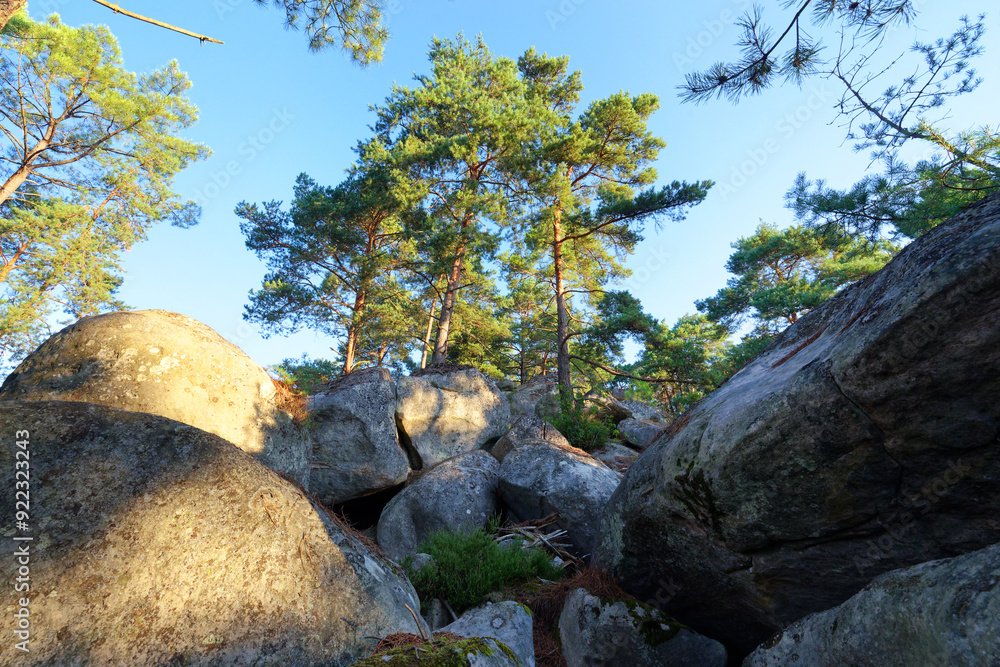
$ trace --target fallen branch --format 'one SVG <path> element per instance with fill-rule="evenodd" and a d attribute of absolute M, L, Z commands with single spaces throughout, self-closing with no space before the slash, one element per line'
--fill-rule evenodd
<path fill-rule="evenodd" d="M 125 16 L 142 21 L 198 39 L 203 42 L 206 41 L 219 44 L 225 44 L 222 41 L 186 30 L 130 11 L 122 9 L 116 4 L 112 4 L 106 0 L 93 0 L 97 3 Z"/>

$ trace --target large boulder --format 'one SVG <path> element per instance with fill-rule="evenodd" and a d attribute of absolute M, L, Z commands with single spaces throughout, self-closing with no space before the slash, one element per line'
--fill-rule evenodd
<path fill-rule="evenodd" d="M 646 447 L 658 436 L 665 426 L 662 422 L 645 421 L 631 418 L 627 418 L 618 423 L 617 428 L 621 437 L 630 444 L 638 448 L 642 449 Z"/>
<path fill-rule="evenodd" d="M 421 630 L 405 605 L 417 611 L 420 602 L 406 578 L 371 552 L 293 484 L 220 437 L 162 417 L 82 403 L 0 401 L 0 438 L 9 445 L 0 448 L 4 580 L 13 581 L 18 566 L 11 552 L 23 547 L 28 553 L 30 653 L 21 653 L 10 640 L 0 646 L 0 663 L 24 665 L 294 665 L 345 664 L 365 652 L 366 637 Z M 15 459 L 30 461 L 30 519 L 15 516 Z M 16 621 L 13 610 L 4 614 L 3 635 L 12 637 Z M 16 529 L 15 519 L 28 525 Z"/>
<path fill-rule="evenodd" d="M 525 414 L 536 414 L 544 419 L 560 413 L 559 392 L 555 377 L 550 375 L 541 375 L 533 378 L 521 385 L 509 398 L 512 418 L 516 419 Z"/>
<path fill-rule="evenodd" d="M 353 372 L 333 382 L 322 392 L 310 398 L 309 409 L 313 450 L 310 489 L 327 505 L 335 505 L 404 483 L 410 471 L 408 456 L 399 443 L 395 421 L 396 388 L 391 376 L 386 368 L 371 368 Z"/>
<path fill-rule="evenodd" d="M 659 408 L 641 401 L 627 399 L 616 401 L 626 415 L 626 418 L 656 423 L 666 426 L 666 420 Z"/>
<path fill-rule="evenodd" d="M 472 451 L 445 461 L 424 473 L 394 497 L 384 508 L 378 523 L 377 540 L 380 547 L 392 558 L 398 561 L 416 553 L 425 540 L 437 530 L 470 531 L 486 525 L 498 509 L 496 493 L 500 464 L 486 451 Z"/>
<path fill-rule="evenodd" d="M 512 451 L 518 448 L 528 441 L 539 440 L 544 440 L 559 446 L 570 447 L 569 441 L 552 425 L 534 413 L 525 413 L 516 420 L 510 428 L 497 442 L 491 449 L 491 453 L 500 463 Z"/>
<path fill-rule="evenodd" d="M 653 607 L 633 601 L 603 599 L 582 588 L 572 591 L 566 599 L 558 623 L 561 652 L 568 667 L 617 667 L 621 666 L 650 667 L 726 667 L 727 653 L 721 643 L 697 634 L 685 626 L 666 617 Z"/>
<path fill-rule="evenodd" d="M 493 444 L 507 431 L 510 419 L 510 407 L 506 396 L 498 389 L 493 381 L 472 367 L 448 364 L 430 366 L 398 380 L 397 387 L 396 421 L 405 444 L 413 449 L 422 467 L 430 467 L 450 457 Z"/>
<path fill-rule="evenodd" d="M 556 525 L 567 532 L 566 536 L 576 556 L 589 557 L 597 538 L 601 512 L 618 485 L 619 476 L 595 458 L 576 448 L 557 446 L 542 439 L 529 442 L 507 455 L 500 467 L 499 491 L 503 503 L 522 521 L 544 518 L 553 513 L 559 514 Z"/>
<path fill-rule="evenodd" d="M 534 667 L 535 663 L 533 636 L 532 616 L 524 605 L 511 601 L 506 601 L 494 604 L 488 603 L 483 606 L 469 610 L 453 623 L 442 628 L 442 632 L 449 632 L 464 637 L 492 638 L 508 647 L 516 656 L 519 664 L 523 667 Z"/>
<path fill-rule="evenodd" d="M 883 574 L 842 605 L 798 621 L 751 654 L 744 662 L 744 667 L 770 667 L 808 665 L 1000 665 L 1000 544 L 959 557 L 931 562 Z"/>
<path fill-rule="evenodd" d="M 46 401 L 50 400 L 79 401 L 167 417 L 218 435 L 259 459 L 264 464 L 307 487 L 309 475 L 309 443 L 307 437 L 276 404 L 275 385 L 265 371 L 241 350 L 198 321 L 176 313 L 158 310 L 111 313 L 84 318 L 54 335 L 24 360 L 0 387 L 0 400 Z"/>
<path fill-rule="evenodd" d="M 745 655 L 774 632 L 801 617 L 840 604 L 881 572 L 975 550 L 1000 541 L 1000 451 L 996 440 L 1000 425 L 1000 196 L 984 200 L 912 243 L 879 273 L 856 284 L 800 319 L 727 383 L 693 407 L 651 445 L 630 468 L 605 513 L 596 561 L 640 599 L 659 598 L 670 615 Z"/>

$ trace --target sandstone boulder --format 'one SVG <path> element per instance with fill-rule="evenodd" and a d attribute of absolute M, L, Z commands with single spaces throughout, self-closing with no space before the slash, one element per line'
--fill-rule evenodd
<path fill-rule="evenodd" d="M 433 365 L 398 380 L 397 387 L 396 421 L 405 446 L 411 447 L 419 458 L 419 466 L 430 467 L 455 455 L 483 448 L 499 439 L 508 428 L 510 419 L 510 407 L 506 397 L 491 380 L 474 368 L 447 364 L 440 366 Z"/>
<path fill-rule="evenodd" d="M 309 408 L 313 446 L 311 488 L 324 504 L 331 506 L 401 484 L 406 481 L 410 469 L 408 457 L 399 443 L 395 421 L 396 387 L 386 368 L 371 368 L 356 371 L 338 379 L 321 393 L 311 398 Z"/>
<path fill-rule="evenodd" d="M 0 388 L 0 400 L 44 401 L 49 400 L 79 401 L 168 417 L 220 436 L 259 459 L 263 463 L 307 487 L 309 475 L 309 443 L 306 435 L 292 423 L 290 417 L 275 404 L 275 387 L 269 376 L 241 350 L 198 321 L 176 313 L 157 310 L 111 313 L 84 318 L 54 335 L 23 361 Z"/>
<path fill-rule="evenodd" d="M 557 384 L 554 376 L 543 375 L 537 376 L 520 386 L 518 390 L 509 396 L 512 419 L 516 419 L 525 414 L 536 414 L 544 419 L 560 413 L 559 393 Z"/>
<path fill-rule="evenodd" d="M 617 428 L 622 438 L 632 445 L 640 449 L 647 447 L 659 434 L 666 427 L 663 423 L 627 418 L 618 423 Z"/>
<path fill-rule="evenodd" d="M 470 531 L 486 525 L 498 509 L 496 493 L 500 464 L 486 451 L 472 451 L 445 461 L 424 473 L 394 497 L 385 507 L 378 522 L 378 545 L 392 558 L 400 562 L 404 557 L 417 553 L 418 549 L 433 532 L 444 529 L 456 531 Z"/>
<path fill-rule="evenodd" d="M 545 441 L 532 441 L 507 455 L 500 467 L 499 489 L 502 502 L 521 520 L 541 519 L 555 512 L 559 515 L 556 525 L 567 532 L 567 538 L 576 556 L 585 557 L 591 553 L 598 534 L 598 525 L 602 510 L 618 485 L 618 475 L 596 459 L 580 450 L 557 446 Z"/>
<path fill-rule="evenodd" d="M 9 640 L 0 647 L 1 664 L 36 665 L 294 665 L 345 664 L 364 653 L 368 637 L 420 630 L 405 605 L 418 610 L 419 600 L 406 578 L 368 550 L 298 488 L 222 438 L 170 419 L 85 403 L 0 401 L 0 438 L 11 445 L 0 448 L 4 579 L 14 581 L 14 545 L 27 544 L 30 552 L 31 653 L 20 653 Z M 30 453 L 30 517 L 27 531 L 15 531 L 15 441 L 21 439 Z M 2 624 L 5 637 L 12 637 L 14 616 L 5 612 Z M 13 535 L 30 535 L 31 542 L 13 542 Z"/>
<path fill-rule="evenodd" d="M 525 413 L 518 418 L 509 429 L 492 448 L 491 452 L 496 459 L 501 462 L 512 451 L 530 440 L 543 440 L 559 446 L 570 447 L 569 441 L 553 426 L 534 413 Z"/>
<path fill-rule="evenodd" d="M 586 589 L 577 588 L 567 597 L 558 624 L 561 651 L 568 667 L 617 667 L 621 666 L 648 667 L 726 667 L 727 655 L 725 648 L 718 642 L 699 635 L 688 628 L 664 616 L 652 606 L 632 601 L 608 600 L 590 594 Z"/>
<path fill-rule="evenodd" d="M 883 574 L 842 605 L 798 621 L 751 654 L 743 663 L 745 667 L 768 667 L 808 665 L 1000 665 L 1000 544 L 959 557 L 931 562 Z"/>
<path fill-rule="evenodd" d="M 472 637 L 491 638 L 502 643 L 514 652 L 519 664 L 524 667 L 534 667 L 535 659 L 532 628 L 532 616 L 525 606 L 513 601 L 506 601 L 494 604 L 488 603 L 484 606 L 472 609 L 466 612 L 456 621 L 442 629 L 443 632 L 450 632 L 463 637 Z"/>
<path fill-rule="evenodd" d="M 617 401 L 618 405 L 624 410 L 627 418 L 666 425 L 667 421 L 660 409 L 653 405 L 641 401 L 625 399 Z"/>
<path fill-rule="evenodd" d="M 881 572 L 978 549 L 1000 541 L 1000 451 L 996 440 L 1000 427 L 1000 196 L 984 200 L 910 245 L 882 270 L 805 315 L 727 383 L 694 406 L 636 460 L 606 509 L 597 561 L 639 599 L 653 599 L 666 581 L 673 593 L 662 596 L 665 611 L 700 632 L 724 641 L 734 654 L 744 656 L 773 633 L 804 615 L 839 605 Z"/>
<path fill-rule="evenodd" d="M 622 467 L 626 467 L 632 463 L 639 454 L 634 450 L 614 440 L 608 442 L 603 446 L 590 454 L 613 470 L 617 470 Z"/>

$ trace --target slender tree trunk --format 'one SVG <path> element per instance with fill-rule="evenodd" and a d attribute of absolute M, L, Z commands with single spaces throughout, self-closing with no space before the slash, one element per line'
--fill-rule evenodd
<path fill-rule="evenodd" d="M 347 339 L 345 355 L 342 371 L 344 375 L 350 374 L 353 370 L 355 356 L 356 352 L 358 333 L 358 328 L 352 324 L 347 333 Z"/>
<path fill-rule="evenodd" d="M 458 289 L 461 279 L 465 248 L 463 244 L 458 250 L 449 275 L 446 291 L 442 301 L 435 347 L 431 361 L 432 364 L 446 362 L 451 321 Z"/>
<path fill-rule="evenodd" d="M 553 263 L 554 267 L 557 313 L 557 378 L 561 401 L 564 406 L 572 406 L 573 396 L 568 345 L 569 337 L 568 311 L 564 278 L 564 263 L 562 251 L 561 209 L 557 208 L 554 213 L 553 228 Z"/>
<path fill-rule="evenodd" d="M 0 31 L 4 28 L 12 16 L 27 4 L 27 0 L 0 0 Z"/>
<path fill-rule="evenodd" d="M 433 331 L 433 325 L 435 318 L 434 313 L 437 303 L 437 298 L 436 296 L 432 299 L 426 332 L 423 341 L 423 346 L 420 367 L 422 369 L 426 367 L 430 343 L 430 339 Z"/>
<path fill-rule="evenodd" d="M 343 374 L 346 375 L 353 371 L 355 357 L 357 352 L 357 343 L 360 336 L 360 322 L 361 316 L 366 305 L 366 291 L 362 290 L 357 293 L 353 310 L 353 316 L 352 321 L 347 333 L 347 339 L 343 369 Z"/>
<path fill-rule="evenodd" d="M 449 276 L 445 293 L 442 301 L 434 352 L 431 360 L 431 364 L 444 363 L 447 359 L 447 355 L 451 321 L 457 295 L 462 277 L 462 271 L 467 240 L 466 236 L 467 230 L 472 221 L 472 213 L 466 213 L 461 223 L 459 234 L 459 243 Z"/>

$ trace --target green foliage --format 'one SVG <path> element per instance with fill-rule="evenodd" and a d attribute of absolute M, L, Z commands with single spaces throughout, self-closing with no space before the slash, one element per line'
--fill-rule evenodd
<path fill-rule="evenodd" d="M 885 241 L 867 242 L 848 236 L 800 226 L 779 230 L 773 225 L 761 223 L 753 236 L 742 238 L 731 245 L 736 251 L 729 258 L 726 268 L 735 275 L 715 296 L 696 302 L 698 309 L 706 314 L 711 321 L 721 323 L 731 332 L 736 332 L 746 319 L 754 321 L 756 334 L 774 334 L 795 321 L 804 313 L 829 299 L 842 288 L 881 269 L 899 249 Z"/>
<path fill-rule="evenodd" d="M 248 247 L 269 264 L 261 289 L 251 292 L 244 318 L 265 326 L 265 335 L 293 332 L 305 326 L 341 339 L 339 348 L 345 373 L 353 370 L 356 357 L 381 366 L 390 358 L 406 355 L 398 349 L 409 342 L 406 325 L 411 322 L 409 293 L 395 276 L 412 254 L 412 246 L 403 233 L 398 215 L 402 205 L 394 194 L 393 185 L 384 171 L 355 171 L 337 188 L 323 187 L 304 174 L 297 177 L 291 209 L 286 212 L 276 200 L 259 206 L 241 202 L 236 209 Z"/>
<path fill-rule="evenodd" d="M 304 27 L 310 49 L 316 51 L 339 45 L 343 50 L 347 51 L 355 62 L 365 65 L 381 61 L 389 35 L 383 19 L 384 0 L 254 0 L 258 5 L 272 4 L 286 13 L 286 26 L 295 29 Z"/>
<path fill-rule="evenodd" d="M 537 140 L 535 151 L 525 162 L 525 178 L 530 186 L 532 205 L 529 210 L 526 243 L 532 251 L 547 251 L 553 295 L 557 310 L 556 335 L 557 373 L 561 398 L 565 403 L 573 399 L 571 364 L 571 340 L 587 328 L 588 311 L 600 303 L 604 285 L 628 275 L 621 261 L 634 250 L 647 223 L 683 219 L 688 208 L 704 200 L 711 181 L 689 184 L 676 181 L 659 189 L 649 187 L 657 180 L 656 170 L 650 166 L 666 143 L 647 128 L 648 121 L 659 107 L 658 97 L 649 93 L 632 96 L 624 91 L 593 103 L 574 119 L 582 87 L 579 72 L 569 73 L 567 58 L 549 58 L 530 49 L 518 62 L 523 73 L 532 83 L 531 94 L 549 113 L 549 122 Z M 613 337 L 609 318 L 604 318 L 604 337 Z M 580 295 L 574 315 L 574 295 Z M 594 376 L 593 366 L 584 373 Z M 584 322 L 574 327 L 570 322 Z"/>
<path fill-rule="evenodd" d="M 495 520 L 488 528 L 480 528 L 468 533 L 445 531 L 435 532 L 419 550 L 434 557 L 434 563 L 413 571 L 411 556 L 404 560 L 403 566 L 422 600 L 427 601 L 436 598 L 447 600 L 457 612 L 482 603 L 489 593 L 539 577 L 551 580 L 560 579 L 563 571 L 552 564 L 547 553 L 542 548 L 522 549 L 520 544 L 515 548 L 499 545 L 494 539 L 493 534 L 499 525 Z"/>
<path fill-rule="evenodd" d="M 325 359 L 310 359 L 306 354 L 299 359 L 291 358 L 284 359 L 280 363 L 267 368 L 280 379 L 300 393 L 307 395 L 312 395 L 317 393 L 329 382 L 339 376 L 341 368 L 335 362 Z"/>
<path fill-rule="evenodd" d="M 732 345 L 728 341 L 729 331 L 723 326 L 710 320 L 703 315 L 684 315 L 672 326 L 659 324 L 645 336 L 644 348 L 637 362 L 628 368 L 635 374 L 659 380 L 657 384 L 649 384 L 645 392 L 639 389 L 643 383 L 636 383 L 633 391 L 649 395 L 664 408 L 668 416 L 677 417 L 692 404 L 720 385 L 729 375 L 725 358 Z"/>
<path fill-rule="evenodd" d="M 797 218 L 809 226 L 826 230 L 837 229 L 874 240 L 887 229 L 894 237 L 915 238 L 959 213 L 964 208 L 1000 189 L 1000 171 L 991 171 L 965 166 L 946 167 L 935 161 L 923 161 L 913 167 L 892 160 L 883 173 L 864 177 L 848 189 L 829 188 L 823 180 L 809 181 L 802 172 L 786 195 L 787 206 L 793 210 Z M 981 132 L 977 152 L 987 160 L 1000 165 L 1000 135 Z"/>
<path fill-rule="evenodd" d="M 781 80 L 800 82 L 807 76 L 825 72 L 823 66 L 831 64 L 822 60 L 822 43 L 802 26 L 810 22 L 818 28 L 832 24 L 847 43 L 879 45 L 881 35 L 888 30 L 913 19 L 918 3 L 913 0 L 872 0 L 862 3 L 847 3 L 834 0 L 795 0 L 781 4 L 785 10 L 792 9 L 786 26 L 779 26 L 777 33 L 763 22 L 763 8 L 756 6 L 739 19 L 737 24 L 742 34 L 737 44 L 742 54 L 739 60 L 729 63 L 717 62 L 707 70 L 688 74 L 680 96 L 686 101 L 703 102 L 715 97 L 725 97 L 735 102 L 747 95 L 759 94 Z M 851 50 L 842 48 L 838 52 L 837 64 Z"/>
<path fill-rule="evenodd" d="M 72 28 L 61 23 L 57 15 L 37 23 L 22 13 L 9 23 L 0 40 L 0 76 L 3 91 L 0 102 L 4 133 L 10 144 L 0 158 L 8 167 L 0 192 L 0 356 L 17 356 L 31 350 L 48 332 L 48 324 L 60 310 L 75 318 L 124 305 L 113 297 L 120 283 L 119 254 L 144 238 L 150 225 L 167 220 L 180 227 L 195 224 L 199 211 L 193 202 L 183 201 L 173 190 L 173 177 L 191 162 L 208 156 L 207 148 L 176 136 L 197 120 L 197 110 L 185 95 L 191 84 L 175 62 L 149 74 L 137 75 L 124 69 L 116 39 L 103 27 Z"/>
<path fill-rule="evenodd" d="M 595 407 L 584 408 L 574 405 L 563 403 L 561 412 L 553 416 L 549 421 L 573 446 L 588 452 L 592 452 L 604 446 L 612 435 L 612 426 L 600 419 L 598 415 L 599 410 Z"/>
<path fill-rule="evenodd" d="M 457 300 L 465 286 L 485 276 L 481 265 L 496 256 L 500 245 L 499 231 L 508 225 L 519 204 L 512 163 L 523 159 L 523 152 L 541 122 L 515 64 L 510 59 L 494 56 L 480 37 L 473 44 L 460 35 L 454 40 L 434 39 L 429 55 L 433 73 L 415 77 L 417 85 L 410 87 L 396 86 L 384 104 L 377 108 L 376 137 L 362 146 L 362 162 L 389 170 L 397 190 L 413 204 L 407 219 L 409 233 L 420 240 L 424 275 L 445 277 L 446 288 L 442 296 L 433 361 L 446 362 Z"/>

